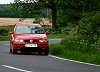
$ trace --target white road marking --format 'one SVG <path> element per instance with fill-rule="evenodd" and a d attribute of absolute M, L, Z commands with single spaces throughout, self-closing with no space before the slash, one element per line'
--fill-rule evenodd
<path fill-rule="evenodd" d="M 23 72 L 32 72 L 34 71 L 29 71 L 17 68 L 6 65 L 1 65 L 4 67 L 15 70 Z"/>
<path fill-rule="evenodd" d="M 66 59 L 59 57 L 51 55 L 48 56 L 58 59 L 63 60 L 64 60 L 77 63 L 89 65 L 94 66 L 100 67 L 100 65 L 99 65 L 88 63 L 78 61 L 67 59 Z"/>

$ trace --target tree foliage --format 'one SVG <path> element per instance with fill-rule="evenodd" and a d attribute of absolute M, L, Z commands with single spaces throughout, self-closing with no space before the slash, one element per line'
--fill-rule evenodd
<path fill-rule="evenodd" d="M 23 1 L 19 0 L 15 0 L 15 2 L 17 5 L 22 7 L 22 11 L 21 11 L 23 16 L 24 13 L 24 17 L 25 16 L 29 14 L 32 14 L 30 15 L 34 14 L 35 10 L 36 11 L 40 12 L 42 8 L 46 8 L 51 9 L 52 13 L 51 12 L 52 18 L 52 26 L 55 30 L 57 28 L 56 21 L 57 20 L 56 17 L 56 12 L 57 14 L 56 9 L 56 1 L 54 0 L 25 0 Z M 38 12 L 37 14 L 39 14 Z"/>
<path fill-rule="evenodd" d="M 12 6 L 8 4 L 1 4 L 0 7 L 0 17 L 19 17 L 19 11 L 17 10 L 13 12 L 14 11 L 10 9 L 12 9 Z"/>
<path fill-rule="evenodd" d="M 58 27 L 65 27 L 69 25 L 69 24 L 72 25 L 73 25 L 78 28 L 77 33 L 81 34 L 84 39 L 92 42 L 94 41 L 94 42 L 99 39 L 100 23 L 99 24 L 100 14 L 100 0 L 22 0 L 24 1 L 20 0 L 13 0 L 16 2 L 13 5 L 14 8 L 17 8 L 17 12 L 19 12 L 21 18 L 22 17 L 46 17 L 50 16 L 52 19 L 52 26 L 55 30 Z M 1 11 L 3 10 L 2 8 Z"/>
<path fill-rule="evenodd" d="M 100 5 L 100 0 L 59 0 L 59 5 L 60 9 L 59 10 L 58 15 L 61 19 L 65 21 L 64 19 L 66 18 L 66 22 L 75 22 L 73 23 L 78 24 L 79 20 L 81 20 L 82 19 L 84 14 L 87 13 L 89 13 L 86 15 L 90 14 L 88 15 L 92 14 L 91 15 L 99 11 Z"/>
<path fill-rule="evenodd" d="M 1 4 L 0 7 L 0 17 L 4 17 L 13 18 L 30 18 L 43 17 L 51 17 L 50 14 L 50 10 L 46 8 L 43 8 L 39 10 L 37 9 L 28 9 L 27 12 L 24 13 L 24 12 L 27 8 L 28 7 L 23 5 L 23 9 L 22 6 L 18 7 L 15 6 L 15 4 Z M 32 5 L 27 5 L 30 6 Z M 28 12 L 28 10 L 29 10 L 29 11 Z M 29 14 L 26 14 L 27 13 Z"/>

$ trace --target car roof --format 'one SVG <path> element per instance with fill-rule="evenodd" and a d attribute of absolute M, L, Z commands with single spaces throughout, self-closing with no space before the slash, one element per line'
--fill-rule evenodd
<path fill-rule="evenodd" d="M 32 26 L 30 25 L 37 26 L 42 26 L 40 24 L 36 24 L 30 23 L 17 23 L 19 24 L 15 24 L 15 26 Z"/>

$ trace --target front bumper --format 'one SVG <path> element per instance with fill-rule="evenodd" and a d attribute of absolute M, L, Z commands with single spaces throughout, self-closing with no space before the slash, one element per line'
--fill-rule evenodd
<path fill-rule="evenodd" d="M 24 48 L 25 47 L 25 44 L 15 44 L 13 45 L 13 48 L 17 49 L 16 48 Z M 37 47 L 35 47 L 35 48 L 48 48 L 48 44 L 37 44 Z M 29 48 L 27 47 L 27 48 Z M 33 48 L 34 48 L 34 47 Z"/>
<path fill-rule="evenodd" d="M 23 43 L 25 42 L 21 43 L 14 42 L 10 44 L 11 47 L 18 50 L 24 50 L 29 51 L 27 50 L 31 51 L 34 50 L 38 51 L 36 50 L 42 50 L 50 48 L 48 46 L 48 42 L 43 42 L 39 43 L 41 42 L 35 43 Z M 26 44 L 37 44 L 37 47 L 25 47 Z"/>

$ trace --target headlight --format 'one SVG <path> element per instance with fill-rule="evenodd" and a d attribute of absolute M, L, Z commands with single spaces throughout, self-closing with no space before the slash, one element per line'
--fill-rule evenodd
<path fill-rule="evenodd" d="M 15 42 L 22 42 L 24 41 L 19 38 L 15 38 Z"/>
<path fill-rule="evenodd" d="M 43 40 L 38 40 L 41 42 L 47 42 L 49 40 L 46 38 L 41 39 Z"/>

